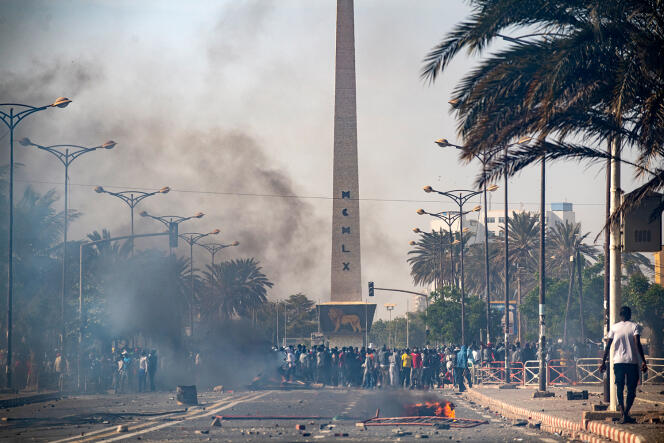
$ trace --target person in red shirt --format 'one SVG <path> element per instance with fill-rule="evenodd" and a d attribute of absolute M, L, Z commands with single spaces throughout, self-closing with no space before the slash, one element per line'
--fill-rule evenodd
<path fill-rule="evenodd" d="M 412 360 L 411 383 L 411 389 L 421 386 L 422 358 L 421 354 L 416 347 L 411 354 Z"/>

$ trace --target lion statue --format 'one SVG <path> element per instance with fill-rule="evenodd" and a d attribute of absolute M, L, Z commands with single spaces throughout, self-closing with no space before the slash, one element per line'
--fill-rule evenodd
<path fill-rule="evenodd" d="M 330 308 L 328 314 L 329 318 L 331 319 L 335 326 L 334 332 L 338 332 L 341 326 L 347 325 L 351 327 L 354 332 L 361 332 L 361 327 L 360 318 L 356 315 L 348 315 L 344 314 L 343 310 L 336 308 Z"/>

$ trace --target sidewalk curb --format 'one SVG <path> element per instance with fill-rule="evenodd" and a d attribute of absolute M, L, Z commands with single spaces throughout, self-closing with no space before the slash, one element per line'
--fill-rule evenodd
<path fill-rule="evenodd" d="M 642 436 L 599 421 L 573 421 L 511 405 L 511 404 L 489 397 L 470 388 L 465 393 L 476 403 L 487 406 L 506 417 L 524 419 L 530 422 L 539 422 L 543 431 L 571 434 L 572 437 L 593 443 L 604 442 L 608 439 L 620 443 L 648 443 L 646 439 Z"/>
<path fill-rule="evenodd" d="M 48 401 L 57 400 L 63 397 L 63 394 L 58 392 L 59 393 L 50 393 L 19 396 L 18 397 L 0 400 L 0 409 L 12 408 L 29 404 Z"/>

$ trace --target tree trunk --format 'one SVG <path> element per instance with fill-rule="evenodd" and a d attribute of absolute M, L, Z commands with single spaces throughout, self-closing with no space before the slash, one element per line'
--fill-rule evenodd
<path fill-rule="evenodd" d="M 522 331 L 522 327 L 523 323 L 522 324 L 521 303 L 521 270 L 519 267 L 517 270 L 517 313 L 518 335 L 518 340 L 521 345 L 524 335 Z"/>
<path fill-rule="evenodd" d="M 569 267 L 569 279 L 567 300 L 564 318 L 564 322 L 563 341 L 566 345 L 568 343 L 567 336 L 568 316 L 570 308 L 571 300 L 571 294 L 573 290 L 573 284 L 574 280 L 575 268 L 572 263 Z"/>
<path fill-rule="evenodd" d="M 582 261 L 583 259 L 580 253 L 577 253 L 577 266 L 578 270 L 577 274 L 578 280 L 579 304 L 579 311 L 580 319 L 579 317 L 580 331 L 580 335 L 582 343 L 585 343 L 585 335 L 584 318 L 583 299 L 583 295 L 582 268 L 583 264 Z"/>

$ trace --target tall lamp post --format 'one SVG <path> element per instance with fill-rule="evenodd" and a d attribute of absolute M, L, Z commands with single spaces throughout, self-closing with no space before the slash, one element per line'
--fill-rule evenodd
<path fill-rule="evenodd" d="M 189 217 L 171 215 L 161 216 L 150 215 L 147 211 L 142 211 L 139 216 L 150 218 L 160 222 L 165 225 L 168 230 L 171 237 L 175 242 L 169 240 L 169 252 L 171 256 L 173 253 L 173 248 L 177 247 L 177 242 L 179 226 L 182 222 L 195 218 L 199 219 L 203 217 L 205 213 L 199 212 Z"/>
<path fill-rule="evenodd" d="M 220 233 L 220 229 L 216 229 L 207 233 L 184 233 L 177 235 L 182 239 L 190 246 L 190 283 L 191 287 L 190 304 L 190 329 L 191 335 L 193 338 L 194 328 L 194 319 L 193 315 L 194 297 L 194 287 L 193 264 L 193 246 L 201 239 L 210 235 L 216 235 Z"/>
<path fill-rule="evenodd" d="M 73 161 L 85 154 L 100 149 L 112 149 L 116 146 L 116 142 L 112 141 L 108 141 L 101 145 L 93 147 L 85 147 L 77 145 L 63 144 L 47 146 L 43 146 L 32 142 L 28 137 L 19 140 L 19 144 L 26 146 L 32 146 L 49 153 L 53 155 L 61 162 L 64 167 L 64 214 L 63 255 L 61 285 L 60 308 L 61 325 L 60 342 L 60 351 L 64 354 L 65 322 L 65 316 L 64 312 L 65 306 L 66 282 L 68 256 L 67 253 L 68 229 L 68 185 L 69 179 L 68 170 Z"/>
<path fill-rule="evenodd" d="M 507 353 L 509 342 L 509 250 L 508 222 L 509 220 L 508 197 L 508 176 L 507 169 L 505 169 L 504 178 L 504 233 L 505 237 L 504 242 L 504 283 L 505 313 L 504 320 L 505 324 L 504 335 L 504 345 Z M 488 288 L 488 231 L 486 201 L 486 165 L 492 156 L 496 154 L 500 150 L 495 150 L 489 153 L 485 151 L 480 155 L 473 153 L 473 156 L 481 161 L 483 165 L 483 169 L 485 208 L 485 246 L 486 250 L 485 261 L 485 270 L 487 278 L 487 287 Z M 524 137 L 514 143 L 503 146 L 505 158 L 507 160 L 508 151 L 510 146 L 528 143 L 532 137 Z M 509 358 L 506 353 L 505 364 L 505 381 L 509 384 L 510 378 Z M 463 149 L 462 146 L 450 144 L 446 139 L 441 139 L 436 142 L 440 146 L 453 146 L 459 149 Z M 487 309 L 489 304 L 489 297 L 487 289 Z M 487 310 L 487 327 L 488 325 L 489 316 Z"/>
<path fill-rule="evenodd" d="M 486 168 L 489 161 L 496 152 L 487 152 L 486 150 L 479 154 L 473 153 L 473 156 L 481 162 L 482 166 L 482 174 L 485 179 L 483 189 L 484 209 L 483 213 L 484 225 L 485 269 L 485 276 L 486 322 L 486 343 L 490 342 L 490 280 L 489 257 L 488 223 L 488 201 L 487 197 Z M 435 141 L 436 144 L 441 147 L 453 147 L 457 149 L 463 149 L 462 146 L 450 143 L 447 139 L 442 138 Z"/>
<path fill-rule="evenodd" d="M 43 110 L 56 107 L 64 108 L 72 101 L 65 97 L 59 97 L 51 104 L 37 107 L 23 104 L 13 103 L 0 103 L 0 108 L 9 108 L 9 113 L 0 109 L 0 120 L 9 128 L 10 140 L 9 177 L 9 187 L 8 191 L 9 195 L 8 238 L 8 269 L 7 292 L 7 313 L 6 326 L 7 348 L 7 355 L 5 367 L 5 383 L 7 388 L 11 388 L 12 380 L 12 339 L 13 325 L 12 321 L 13 311 L 13 212 L 14 208 L 13 203 L 14 167 L 14 130 L 24 119 L 30 115 Z"/>
<path fill-rule="evenodd" d="M 384 305 L 389 314 L 390 329 L 394 330 L 393 329 L 393 326 L 391 322 L 392 312 L 394 309 L 396 305 L 391 303 L 386 303 Z M 392 331 L 388 331 L 388 346 L 391 350 L 392 346 Z"/>
<path fill-rule="evenodd" d="M 229 244 L 213 243 L 209 243 L 205 244 L 199 243 L 198 245 L 206 249 L 211 255 L 211 263 L 213 267 L 215 263 L 215 257 L 216 253 L 228 247 L 239 246 L 239 241 L 235 241 Z"/>
<path fill-rule="evenodd" d="M 134 208 L 143 200 L 157 194 L 167 194 L 171 189 L 167 186 L 153 192 L 146 192 L 133 190 L 129 190 L 117 192 L 106 191 L 102 186 L 98 186 L 93 189 L 98 193 L 105 193 L 118 198 L 130 207 L 131 217 L 131 235 L 134 236 Z M 133 240 L 131 240 L 131 250 L 133 253 L 134 244 Z"/>
<path fill-rule="evenodd" d="M 469 213 L 479 211 L 482 207 L 478 205 L 469 211 L 463 211 L 463 205 L 472 197 L 480 193 L 471 190 L 469 194 L 464 195 L 465 190 L 455 190 L 449 192 L 460 192 L 460 198 L 457 202 L 459 206 L 458 216 L 457 217 L 460 223 L 460 246 L 461 250 L 460 259 L 460 267 L 461 277 L 460 281 L 461 293 L 461 337 L 462 345 L 465 344 L 465 305 L 464 260 L 464 241 L 463 236 L 464 232 L 463 223 L 463 216 Z M 418 209 L 417 212 L 420 215 L 428 215 L 439 218 L 442 213 L 430 213 L 422 209 Z M 459 198 L 458 196 L 444 192 L 434 191 L 429 185 L 424 188 L 426 192 L 436 192 L 442 195 L 451 195 L 455 198 Z"/>

